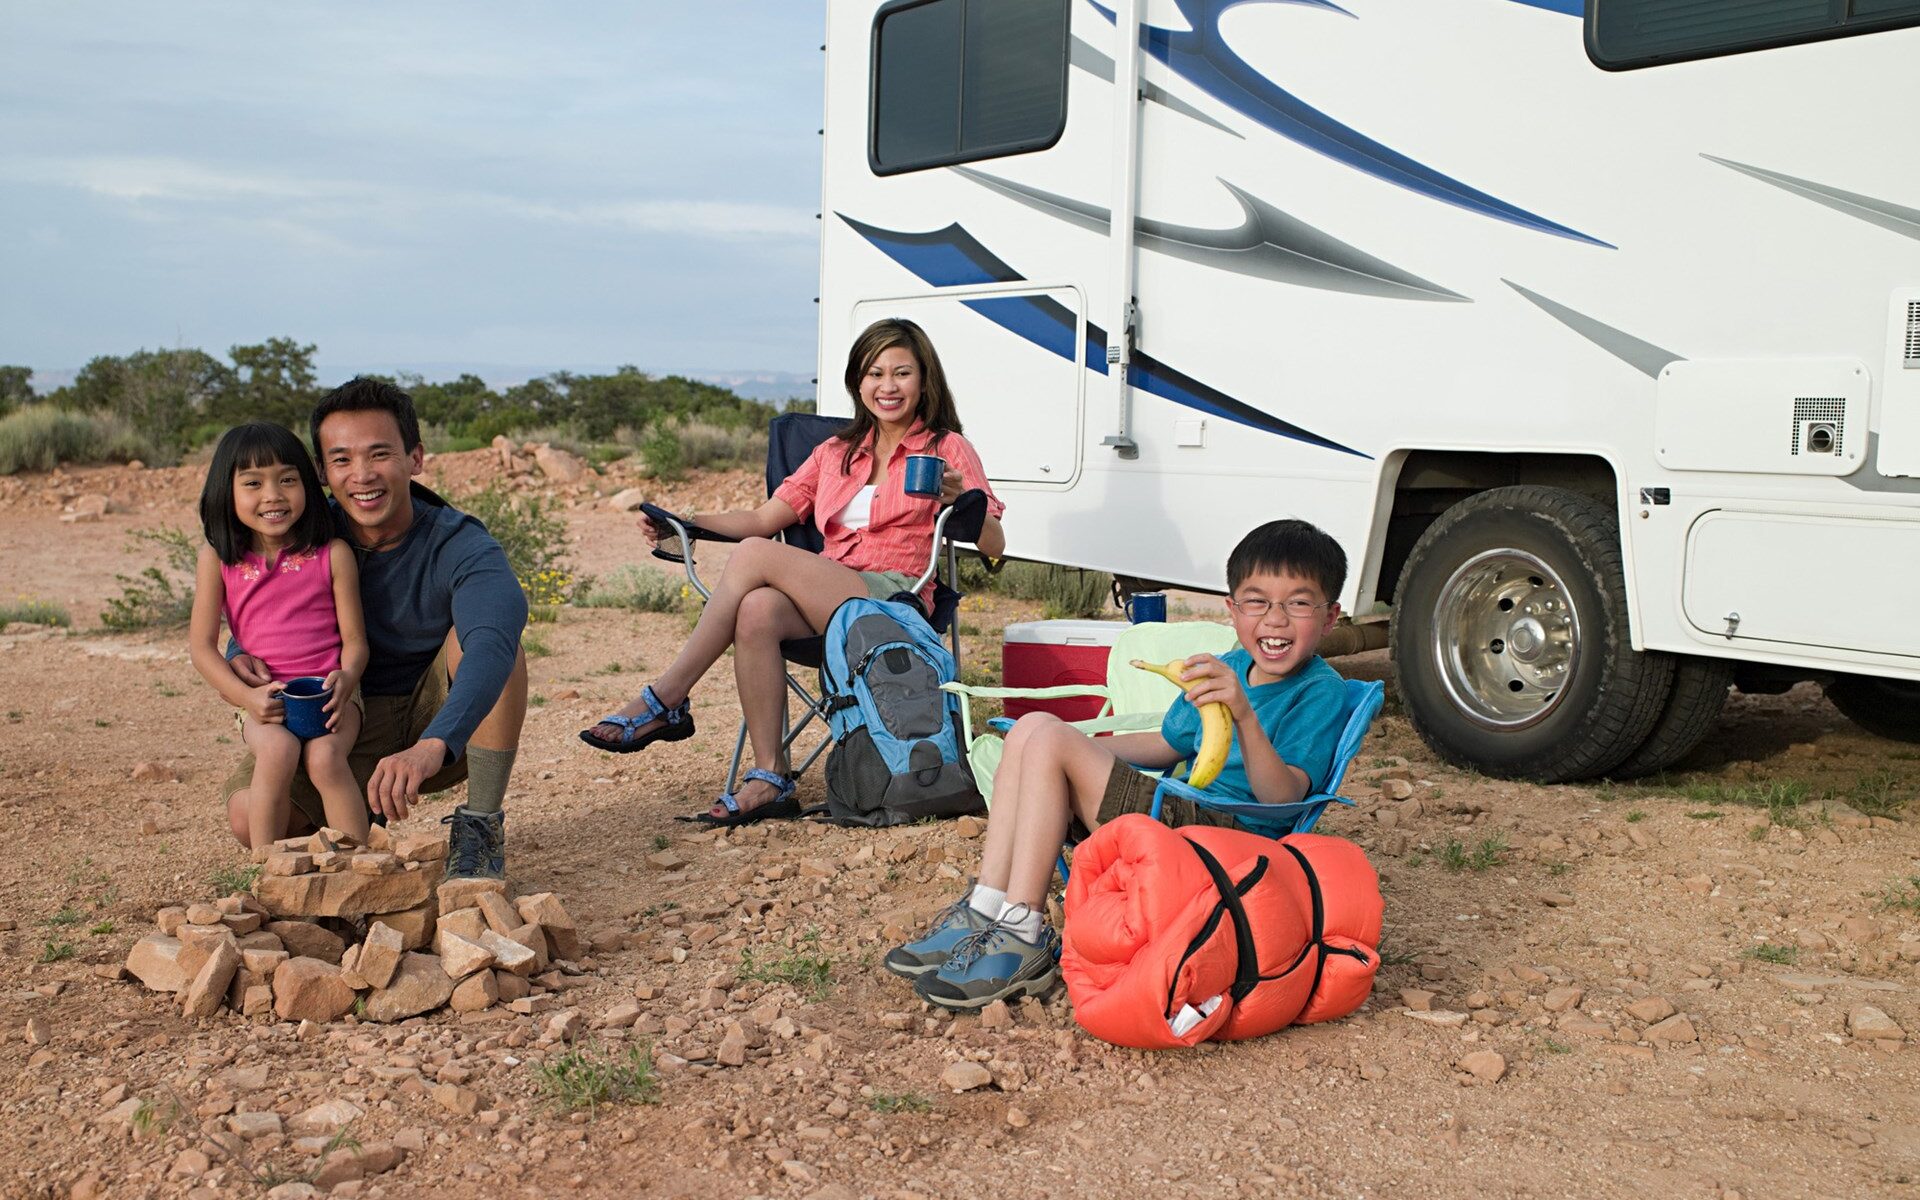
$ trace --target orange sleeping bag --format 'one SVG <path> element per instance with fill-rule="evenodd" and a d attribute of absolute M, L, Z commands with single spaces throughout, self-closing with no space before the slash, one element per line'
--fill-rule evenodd
<path fill-rule="evenodd" d="M 1142 814 L 1128 814 L 1104 825 L 1077 848 L 1066 894 L 1062 966 L 1077 1020 L 1089 1033 L 1111 1043 L 1138 1048 L 1166 1048 L 1261 1036 L 1295 1023 L 1311 1023 L 1343 1017 L 1367 999 L 1376 973 L 1383 904 L 1376 874 L 1359 847 L 1342 839 L 1302 833 L 1277 840 L 1235 829 L 1196 826 L 1172 829 Z"/>

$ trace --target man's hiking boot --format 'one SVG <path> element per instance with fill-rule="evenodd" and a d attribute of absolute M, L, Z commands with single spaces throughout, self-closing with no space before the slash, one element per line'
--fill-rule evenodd
<path fill-rule="evenodd" d="M 464 878 L 505 879 L 504 812 L 478 813 L 460 805 L 442 821 L 450 826 L 448 855 L 446 860 L 445 877 L 449 879 Z"/>
<path fill-rule="evenodd" d="M 995 1000 L 1044 995 L 1059 982 L 1060 939 L 1051 925 L 1042 921 L 1038 944 L 1021 939 L 1002 921 L 963 937 L 941 967 L 918 978 L 914 990 L 923 1000 L 950 1009 L 974 1011 Z"/>
<path fill-rule="evenodd" d="M 969 904 L 968 896 L 964 895 L 934 918 L 927 932 L 917 939 L 892 949 L 883 960 L 884 969 L 906 978 L 914 979 L 939 968 L 959 942 L 971 934 L 990 928 L 994 922 Z"/>

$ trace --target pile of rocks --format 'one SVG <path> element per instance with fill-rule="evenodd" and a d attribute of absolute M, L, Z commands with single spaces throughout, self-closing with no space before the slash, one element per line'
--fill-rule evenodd
<path fill-rule="evenodd" d="M 376 825 L 363 848 L 337 829 L 281 841 L 256 853 L 263 871 L 252 892 L 157 912 L 158 932 L 136 941 L 125 964 L 127 972 L 155 991 L 178 994 L 188 1016 L 211 1017 L 225 1007 L 248 1017 L 327 1023 L 353 1012 L 359 1019 L 391 1023 L 447 1006 L 466 1014 L 504 1003 L 517 1013 L 542 1013 L 579 973 L 584 940 L 557 896 L 546 892 L 510 899 L 501 880 L 440 879 L 447 845 L 432 833 L 393 838 Z"/>

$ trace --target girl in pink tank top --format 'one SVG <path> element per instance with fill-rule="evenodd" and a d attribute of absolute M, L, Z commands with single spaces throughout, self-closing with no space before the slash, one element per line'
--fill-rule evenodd
<path fill-rule="evenodd" d="M 295 435 L 278 424 L 258 422 L 236 427 L 222 436 L 211 460 L 199 507 L 207 541 L 199 556 L 189 645 L 194 665 L 224 699 L 241 711 L 242 737 L 255 757 L 251 785 L 229 800 L 229 824 L 243 844 L 253 849 L 287 836 L 292 812 L 290 790 L 300 769 L 323 803 L 327 824 L 365 842 L 370 817 L 347 757 L 362 726 L 357 689 L 368 659 L 355 556 L 345 541 L 334 538 L 313 461 Z M 329 691 L 327 733 L 303 741 L 287 728 L 281 691 L 291 679 L 320 676 Z M 265 662 L 273 679 L 257 687 L 238 677 L 222 653 L 219 638 L 223 617 L 237 645 Z"/>

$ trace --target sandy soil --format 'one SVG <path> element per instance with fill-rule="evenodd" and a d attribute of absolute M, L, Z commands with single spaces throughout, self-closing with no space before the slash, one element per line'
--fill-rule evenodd
<path fill-rule="evenodd" d="M 74 631 L 0 630 L 0 874 L 0 1196 L 304 1195 L 324 1139 L 230 1134 L 234 1116 L 350 1102 L 352 1140 L 417 1147 L 396 1170 L 336 1187 L 335 1195 L 878 1196 L 1911 1196 L 1920 1174 L 1920 1068 L 1907 1042 L 1852 1037 L 1848 1015 L 1869 1004 L 1920 1036 L 1920 912 L 1885 904 L 1886 888 L 1920 875 L 1920 840 L 1899 807 L 1920 785 L 1920 752 L 1856 732 L 1809 687 L 1777 697 L 1739 697 L 1683 774 L 1658 787 L 1529 786 L 1443 767 L 1389 704 L 1347 789 L 1358 802 L 1320 827 L 1363 844 L 1384 876 L 1387 965 L 1373 1000 L 1349 1020 L 1176 1055 L 1113 1050 L 1076 1031 L 1063 995 L 1017 1007 L 1005 1028 L 923 1011 L 905 985 L 872 966 L 888 944 L 962 888 L 976 848 L 953 823 L 873 833 L 787 823 L 716 836 L 673 821 L 720 789 L 737 711 L 723 668 L 697 692 L 698 738 L 624 759 L 589 753 L 573 733 L 624 698 L 675 650 L 685 617 L 571 610 L 539 631 L 552 652 L 533 661 L 534 708 L 510 796 L 510 868 L 518 889 L 559 891 L 591 938 L 594 975 L 566 1000 L 590 1022 L 619 1002 L 643 996 L 640 1029 L 593 1032 L 605 1050 L 646 1042 L 663 1064 L 659 1103 L 568 1116 L 540 1100 L 533 1067 L 563 1052 L 541 1018 L 490 1013 L 304 1030 L 223 1016 L 189 1023 L 166 998 L 106 977 L 163 905 L 213 897 L 210 875 L 243 861 L 223 831 L 214 790 L 236 754 L 223 706 L 190 668 L 179 634 L 106 635 L 97 621 L 116 574 L 146 565 L 125 537 L 136 526 L 191 524 L 196 475 L 188 469 L 0 478 L 0 600 L 32 595 L 69 606 Z M 633 481 L 591 477 L 563 491 L 579 569 L 600 572 L 640 554 L 631 518 L 594 500 Z M 968 612 L 973 669 L 997 670 L 997 629 L 1034 607 L 993 601 Z M 757 497 L 758 479 L 737 473 L 679 484 L 667 502 L 695 510 Z M 987 1064 L 995 1085 L 958 1095 L 940 1085 L 942 1069 L 963 1057 Z M 1810 801 L 1779 816 L 1731 800 L 1767 785 Z M 1505 1057 L 1505 1078 L 1486 1084 L 1457 1069 L 1463 1055 L 1487 1048 Z M 760 977 L 818 957 L 832 963 L 819 989 Z M 493 471 L 484 453 L 434 464 L 443 482 L 466 483 Z M 94 492 L 121 508 L 97 522 L 62 523 L 61 509 Z M 756 1043 L 740 1068 L 713 1064 L 728 1021 Z M 479 1093 L 479 1112 L 456 1116 L 431 1098 L 443 1080 Z M 1676 1009 L 1692 1038 L 1647 1037 L 1658 998 Z M 1336 664 L 1358 677 L 1389 677 L 1378 652 Z M 458 791 L 410 818 L 404 831 L 432 829 Z M 179 782 L 133 782 L 141 762 L 171 767 Z M 1880 818 L 1811 802 L 1831 793 Z M 126 1099 L 147 1101 L 141 1121 L 124 1119 Z M 801 794 L 823 799 L 817 771 Z"/>

